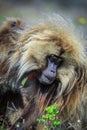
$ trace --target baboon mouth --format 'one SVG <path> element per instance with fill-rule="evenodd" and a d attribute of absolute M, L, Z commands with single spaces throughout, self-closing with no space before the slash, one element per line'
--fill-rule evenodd
<path fill-rule="evenodd" d="M 49 77 L 45 75 L 42 75 L 39 79 L 40 83 L 44 85 L 51 85 L 55 80 L 55 78 Z"/>

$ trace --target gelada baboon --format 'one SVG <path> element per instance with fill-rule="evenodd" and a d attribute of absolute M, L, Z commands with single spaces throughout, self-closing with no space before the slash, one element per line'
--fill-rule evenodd
<path fill-rule="evenodd" d="M 6 22 L 5 20 L 0 28 L 0 61 L 4 61 L 2 60 L 9 55 L 14 48 L 14 44 L 17 44 L 14 42 L 18 41 L 19 37 L 24 29 L 25 24 L 24 23 L 20 18 L 8 17 L 6 20 Z"/>
<path fill-rule="evenodd" d="M 8 60 L 10 54 L 15 51 L 17 42 L 22 34 L 25 28 L 25 23 L 19 18 L 10 17 L 6 18 L 6 21 L 4 21 L 0 28 L 0 69 L 1 67 L 0 72 L 0 76 L 2 76 L 7 67 L 5 65 L 7 61 L 7 58 Z M 4 68 L 2 67 L 5 66 Z"/>
<path fill-rule="evenodd" d="M 37 124 L 36 119 L 41 116 L 44 112 L 46 107 L 52 104 L 56 103 L 58 104 L 58 108 L 60 111 L 60 118 L 62 121 L 66 121 L 69 119 L 71 119 L 75 121 L 78 119 L 82 120 L 82 127 L 86 127 L 84 126 L 87 125 L 87 119 L 86 121 L 87 116 L 82 116 L 87 114 L 85 107 L 87 107 L 86 103 L 86 99 L 87 95 L 86 96 L 87 86 L 87 72 L 86 57 L 83 46 L 81 42 L 81 41 L 74 28 L 71 24 L 60 16 L 57 16 L 52 20 L 42 23 L 36 27 L 29 29 L 23 36 L 19 42 L 20 47 L 19 48 L 13 55 L 10 59 L 11 62 L 10 67 L 10 74 L 12 70 L 12 68 L 16 68 L 18 65 L 18 74 L 17 81 L 20 82 L 24 79 L 22 78 L 28 77 L 28 79 L 25 84 L 28 89 L 28 93 L 27 97 L 29 102 L 27 107 L 24 110 L 24 112 L 22 116 L 24 120 L 24 126 L 25 126 L 27 130 L 38 130 L 45 129 L 44 126 L 43 126 L 39 128 L 39 124 Z"/>
<path fill-rule="evenodd" d="M 6 79 L 4 79 L 8 70 L 8 66 L 9 66 L 8 60 L 11 54 L 14 53 L 14 52 L 17 48 L 17 43 L 26 27 L 24 26 L 26 26 L 24 22 L 19 18 L 16 18 L 10 17 L 5 20 L 7 21 L 4 21 L 0 28 L 0 118 L 1 120 L 1 115 L 5 115 L 5 112 L 7 107 L 7 103 L 12 100 L 13 101 L 17 102 L 16 101 L 14 97 L 19 97 L 18 94 L 17 92 L 17 94 L 11 91 L 9 85 L 6 85 L 5 80 Z"/>

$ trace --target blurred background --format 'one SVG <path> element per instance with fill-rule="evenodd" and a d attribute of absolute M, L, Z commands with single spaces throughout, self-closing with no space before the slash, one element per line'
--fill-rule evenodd
<path fill-rule="evenodd" d="M 30 24 L 34 21 L 36 21 L 40 18 L 41 18 L 43 14 L 54 13 L 56 13 L 64 15 L 71 18 L 77 26 L 79 29 L 80 27 L 82 31 L 86 34 L 87 34 L 87 0 L 0 0 L 0 25 L 2 22 L 5 18 L 5 17 L 14 16 L 20 17 L 26 21 L 26 23 Z"/>

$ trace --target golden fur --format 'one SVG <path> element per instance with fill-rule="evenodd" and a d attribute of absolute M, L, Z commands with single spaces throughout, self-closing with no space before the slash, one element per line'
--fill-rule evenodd
<path fill-rule="evenodd" d="M 84 50 L 84 48 L 79 37 L 76 33 L 72 26 L 66 21 L 62 18 L 61 19 L 62 20 L 57 20 L 61 17 L 57 18 L 56 17 L 56 22 L 55 21 L 55 20 L 43 23 L 34 28 L 29 29 L 25 34 L 24 32 L 24 34 L 19 42 L 19 48 L 17 51 L 10 59 L 11 62 L 10 69 L 17 63 L 19 65 L 18 78 L 20 79 L 22 75 L 26 72 L 30 72 L 34 70 L 42 70 L 45 68 L 46 60 L 46 56 L 52 54 L 54 54 L 58 56 L 61 56 L 64 60 L 63 64 L 58 68 L 57 73 L 57 78 L 60 80 L 61 84 L 60 90 L 55 88 L 54 86 L 50 86 L 49 90 L 46 94 L 42 94 L 42 96 L 40 96 L 40 89 L 35 92 L 33 96 L 35 96 L 36 106 L 31 116 L 29 116 L 29 123 L 27 120 L 27 124 L 31 124 L 34 117 L 36 120 L 37 116 L 36 115 L 42 114 L 46 106 L 57 102 L 60 110 L 60 117 L 62 120 L 66 120 L 70 118 L 74 118 L 74 119 L 78 117 L 78 112 L 82 111 L 81 110 L 82 102 L 83 100 L 85 105 L 86 102 L 84 100 L 86 95 L 85 93 L 87 90 L 87 75 L 86 68 L 87 70 L 86 60 L 86 56 Z M 53 96 L 56 91 L 56 94 L 53 100 Z M 82 110 L 83 113 L 86 110 Z M 28 126 L 28 130 L 29 129 L 29 125 Z M 49 99 L 48 97 L 49 94 Z M 86 106 L 87 108 L 87 103 Z M 36 113 L 38 112 L 39 114 Z"/>

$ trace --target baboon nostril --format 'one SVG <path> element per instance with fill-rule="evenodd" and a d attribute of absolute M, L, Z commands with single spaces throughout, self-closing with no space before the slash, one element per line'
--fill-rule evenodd
<path fill-rule="evenodd" d="M 50 71 L 53 73 L 55 73 L 55 71 L 53 70 Z"/>

